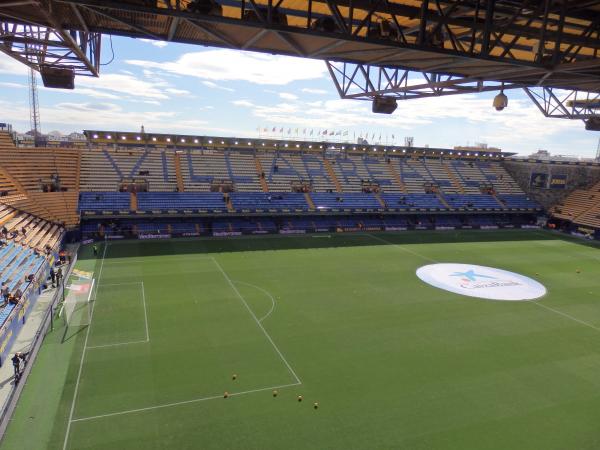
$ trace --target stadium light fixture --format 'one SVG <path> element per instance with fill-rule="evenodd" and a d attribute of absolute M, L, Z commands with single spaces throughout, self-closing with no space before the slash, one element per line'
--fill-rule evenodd
<path fill-rule="evenodd" d="M 186 141 L 186 140 L 182 138 L 181 141 L 181 143 L 185 143 Z"/>
<path fill-rule="evenodd" d="M 311 149 L 312 149 L 312 145 L 309 145 L 308 148 Z"/>
<path fill-rule="evenodd" d="M 126 140 L 126 136 L 121 136 L 122 141 L 123 140 Z"/>
<path fill-rule="evenodd" d="M 237 141 L 235 141 L 235 145 L 238 145 L 240 143 Z"/>
<path fill-rule="evenodd" d="M 285 145 L 286 149 L 288 146 L 288 144 L 286 142 Z"/>
<path fill-rule="evenodd" d="M 193 142 L 197 144 L 199 142 L 198 139 L 194 139 L 194 141 Z"/>
<path fill-rule="evenodd" d="M 248 142 L 247 145 L 250 146 L 253 144 L 250 142 Z"/>
<path fill-rule="evenodd" d="M 96 134 L 94 134 L 93 137 L 94 139 L 98 139 L 98 135 Z"/>
<path fill-rule="evenodd" d="M 265 143 L 263 141 L 262 146 L 265 146 Z"/>
<path fill-rule="evenodd" d="M 166 138 L 167 143 L 168 142 L 171 142 L 171 138 Z"/>
<path fill-rule="evenodd" d="M 136 138 L 137 141 L 140 141 L 141 139 L 140 135 L 139 137 L 138 135 Z"/>
<path fill-rule="evenodd" d="M 296 144 L 296 148 L 299 148 L 301 146 L 298 144 Z"/>
<path fill-rule="evenodd" d="M 152 141 L 155 142 L 157 141 L 157 138 L 156 137 L 152 137 Z"/>
<path fill-rule="evenodd" d="M 403 148 L 402 153 L 406 153 L 406 149 L 404 149 Z"/>
<path fill-rule="evenodd" d="M 395 154 L 396 150 L 397 149 L 392 149 L 392 153 L 393 151 Z"/>
<path fill-rule="evenodd" d="M 226 143 L 222 140 L 221 143 L 222 145 Z"/>
<path fill-rule="evenodd" d="M 209 140 L 208 143 L 211 144 L 214 142 L 211 140 Z"/>
<path fill-rule="evenodd" d="M 478 156 L 479 156 L 479 153 L 476 153 L 473 155 Z"/>
<path fill-rule="evenodd" d="M 501 111 L 507 107 L 508 105 L 508 99 L 506 95 L 504 94 L 503 89 L 502 89 L 500 93 L 495 96 L 493 100 L 493 106 L 497 111 Z"/>
<path fill-rule="evenodd" d="M 460 152 L 458 152 L 458 156 L 462 156 L 462 153 Z"/>
<path fill-rule="evenodd" d="M 324 147 L 321 145 L 318 147 L 321 149 Z"/>

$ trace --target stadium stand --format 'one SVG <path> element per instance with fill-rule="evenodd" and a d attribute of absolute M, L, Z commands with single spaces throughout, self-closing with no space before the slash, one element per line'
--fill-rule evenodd
<path fill-rule="evenodd" d="M 2 193 L 1 202 L 15 207 L 50 221 L 63 223 L 67 226 L 73 226 L 79 223 L 77 208 L 79 182 L 80 152 L 74 149 L 55 149 L 43 151 L 33 148 L 17 148 L 8 132 L 0 130 L 0 152 L 3 156 L 0 160 L 0 182 Z"/>
<path fill-rule="evenodd" d="M 577 189 L 569 194 L 562 203 L 557 205 L 550 210 L 552 217 L 572 222 L 578 224 L 600 228 L 600 182 L 585 190 Z"/>
<path fill-rule="evenodd" d="M 371 151 L 329 150 L 315 142 L 313 146 L 296 143 L 285 148 L 278 140 L 263 146 L 247 145 L 249 141 L 225 143 L 225 138 L 211 138 L 225 145 L 190 144 L 198 139 L 178 137 L 153 139 L 119 134 L 119 140 L 94 140 L 91 135 L 116 136 L 117 132 L 88 132 L 87 148 L 17 148 L 8 133 L 0 131 L 0 147 L 7 157 L 0 161 L 0 201 L 39 219 L 73 228 L 82 220 L 81 232 L 98 235 L 154 231 L 163 234 L 198 234 L 242 229 L 260 233 L 271 230 L 272 226 L 290 231 L 324 228 L 360 229 L 366 227 L 436 226 L 436 221 L 420 214 L 446 213 L 441 226 L 467 222 L 460 214 L 490 211 L 498 214 L 507 212 L 535 214 L 540 208 L 516 182 L 497 157 L 464 158 L 450 152 L 429 152 L 425 149 L 410 152 L 386 153 L 373 147 Z M 407 214 L 408 218 L 373 218 L 368 213 Z M 314 215 L 332 214 L 342 216 L 329 220 Z M 363 216 L 356 218 L 344 216 L 349 212 Z M 191 215 L 202 219 L 190 222 L 186 217 Z M 174 217 L 162 222 L 164 214 Z M 188 143 L 179 145 L 168 144 L 174 141 Z M 114 222 L 118 217 L 131 220 Z M 308 217 L 293 217 L 293 213 Z M 273 214 L 281 218 L 273 221 Z"/>

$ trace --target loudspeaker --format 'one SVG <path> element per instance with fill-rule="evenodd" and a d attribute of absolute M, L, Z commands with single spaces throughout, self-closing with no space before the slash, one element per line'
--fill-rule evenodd
<path fill-rule="evenodd" d="M 589 131 L 600 131 L 600 116 L 595 116 L 597 117 L 592 117 L 585 121 L 585 129 Z"/>
<path fill-rule="evenodd" d="M 397 106 L 397 102 L 394 97 L 378 96 L 373 99 L 372 108 L 372 112 L 375 113 L 388 114 L 392 114 L 396 110 Z"/>
<path fill-rule="evenodd" d="M 46 66 L 40 66 L 40 72 L 44 86 L 48 88 L 69 89 L 74 89 L 74 81 L 75 75 L 73 69 L 69 68 L 61 68 Z"/>

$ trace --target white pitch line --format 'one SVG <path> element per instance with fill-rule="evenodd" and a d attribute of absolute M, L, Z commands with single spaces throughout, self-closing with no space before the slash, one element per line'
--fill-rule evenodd
<path fill-rule="evenodd" d="M 90 316 L 90 325 L 88 325 L 85 338 L 77 377 L 72 401 L 63 446 L 63 450 L 67 449 L 68 440 L 75 406 L 80 382 L 83 366 L 84 359 L 85 359 L 87 343 L 89 338 L 92 320 L 95 308 L 95 301 L 97 297 L 98 289 L 103 270 L 106 252 L 107 252 L 108 244 L 106 241 L 104 248 L 101 264 L 98 277 L 98 284 L 96 284 L 96 288 Z"/>
<path fill-rule="evenodd" d="M 543 304 L 532 300 L 533 301 L 529 301 L 529 302 L 553 312 L 557 314 L 586 326 L 600 332 L 600 328 L 593 325 L 589 323 L 563 312 L 555 309 Z"/>
<path fill-rule="evenodd" d="M 147 342 L 149 342 L 149 327 L 147 315 L 146 301 L 145 298 L 145 290 L 144 283 L 142 280 L 141 284 L 142 290 L 142 296 L 144 315 L 145 321 L 146 341 Z"/>
<path fill-rule="evenodd" d="M 255 321 L 258 326 L 264 334 L 271 344 L 299 385 L 302 382 L 289 363 L 283 355 L 275 343 L 256 316 L 236 287 L 229 277 L 215 258 L 211 257 L 214 263 L 233 290 L 238 297 L 242 302 Z"/>
<path fill-rule="evenodd" d="M 95 349 L 102 348 L 115 347 L 134 344 L 145 343 L 150 342 L 146 339 L 142 340 L 132 341 L 107 344 L 99 345 L 87 346 L 87 349 Z"/>
<path fill-rule="evenodd" d="M 166 408 L 178 406 L 223 398 L 223 394 L 199 398 L 183 401 L 157 405 L 148 407 L 134 409 L 99 415 L 73 419 L 72 422 L 80 422 L 94 420 L 104 418 L 117 416 Z M 299 382 L 288 384 L 255 389 L 240 392 L 228 393 L 229 397 L 239 396 L 254 393 L 296 386 L 302 384 Z"/>
<path fill-rule="evenodd" d="M 208 260 L 212 257 L 203 255 L 193 254 L 184 254 L 182 255 L 172 255 L 160 256 L 159 258 L 162 260 L 166 259 L 169 260 L 171 259 L 180 260 L 184 258 L 203 259 Z M 136 264 L 147 263 L 147 260 L 127 260 L 125 261 L 109 261 L 109 265 L 130 264 Z"/>
<path fill-rule="evenodd" d="M 131 281 L 133 282 L 114 283 L 104 283 L 103 282 L 102 287 L 115 286 L 120 286 L 137 284 L 141 284 L 143 282 L 141 281 Z"/>
<path fill-rule="evenodd" d="M 272 305 L 269 311 L 261 318 L 258 320 L 261 322 L 267 318 L 269 316 L 270 316 L 274 309 L 276 304 L 274 297 L 267 291 L 259 286 L 254 285 L 246 282 L 238 281 L 234 281 L 234 283 L 237 283 L 246 285 L 252 287 L 261 291 L 264 293 L 271 299 Z"/>
<path fill-rule="evenodd" d="M 387 240 L 378 236 L 374 235 L 370 233 L 366 233 L 366 235 L 374 239 L 384 243 L 388 245 L 390 245 L 398 249 L 434 263 L 438 263 L 439 262 L 435 260 L 423 255 L 394 243 Z"/>

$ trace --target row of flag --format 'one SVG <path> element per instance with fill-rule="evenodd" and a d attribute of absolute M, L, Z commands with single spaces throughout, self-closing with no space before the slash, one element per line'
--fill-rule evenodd
<path fill-rule="evenodd" d="M 305 136 L 350 136 L 350 132 L 347 130 L 321 129 L 310 129 L 306 128 L 302 129 L 298 128 L 287 128 L 287 130 L 283 127 L 274 127 L 270 128 L 266 127 L 257 127 L 257 131 L 260 133 L 269 134 L 291 135 L 298 136 L 302 135 Z M 377 133 L 373 132 L 359 132 L 358 137 L 366 139 L 375 139 Z M 352 132 L 353 137 L 355 140 L 357 136 L 356 132 Z M 379 132 L 379 140 L 382 140 L 382 134 Z M 395 135 L 391 134 L 392 140 L 395 140 Z M 389 138 L 386 134 L 385 139 Z"/>

